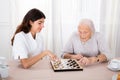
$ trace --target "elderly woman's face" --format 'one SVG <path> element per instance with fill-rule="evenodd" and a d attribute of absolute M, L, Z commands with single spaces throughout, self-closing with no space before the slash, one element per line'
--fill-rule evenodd
<path fill-rule="evenodd" d="M 91 34 L 92 34 L 91 30 L 88 25 L 84 25 L 82 24 L 80 25 L 79 25 L 78 29 L 81 41 L 85 42 L 91 38 Z"/>

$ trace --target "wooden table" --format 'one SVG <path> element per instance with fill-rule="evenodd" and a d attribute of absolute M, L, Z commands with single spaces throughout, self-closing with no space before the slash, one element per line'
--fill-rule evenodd
<path fill-rule="evenodd" d="M 23 69 L 18 66 L 18 62 L 13 61 L 9 61 L 9 67 L 10 65 L 9 74 L 9 78 L 8 76 L 7 80 L 112 80 L 112 76 L 118 72 L 115 72 L 108 70 L 106 66 L 107 66 L 107 63 L 102 63 L 93 65 L 86 67 L 85 66 L 83 71 L 76 71 L 60 72 L 54 72 L 50 64 L 50 61 L 45 59 L 43 60 L 42 60 L 38 62 L 30 68 L 28 69 Z"/>

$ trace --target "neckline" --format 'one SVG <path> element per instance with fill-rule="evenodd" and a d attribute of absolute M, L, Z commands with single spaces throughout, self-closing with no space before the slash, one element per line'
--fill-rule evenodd
<path fill-rule="evenodd" d="M 92 40 L 94 35 L 92 35 L 90 39 L 89 38 L 86 42 L 82 42 L 79 35 L 78 35 L 80 43 L 83 45 L 85 45 Z"/>
<path fill-rule="evenodd" d="M 30 33 L 29 31 L 28 36 L 30 36 L 31 39 L 35 41 L 37 38 L 37 33 L 35 38 L 33 38 L 31 31 Z"/>

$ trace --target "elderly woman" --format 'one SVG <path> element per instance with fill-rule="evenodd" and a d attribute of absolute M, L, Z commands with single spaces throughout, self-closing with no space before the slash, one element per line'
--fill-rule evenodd
<path fill-rule="evenodd" d="M 80 64 L 85 65 L 89 65 L 95 63 L 107 61 L 107 57 L 106 57 L 109 53 L 109 49 L 103 37 L 100 33 L 96 32 L 95 31 L 94 25 L 92 21 L 88 19 L 85 19 L 81 20 L 81 21 L 78 27 L 78 32 L 73 33 L 73 34 L 65 46 L 63 50 L 64 54 L 63 53 L 63 58 L 72 59 L 77 59 Z"/>

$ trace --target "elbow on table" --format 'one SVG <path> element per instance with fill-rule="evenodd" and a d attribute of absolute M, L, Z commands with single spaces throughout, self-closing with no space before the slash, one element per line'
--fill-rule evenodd
<path fill-rule="evenodd" d="M 27 62 L 26 60 L 21 60 L 21 64 L 24 69 L 28 69 L 30 67 Z"/>
<path fill-rule="evenodd" d="M 26 64 L 22 64 L 22 66 L 24 69 L 28 69 L 30 67 Z"/>

